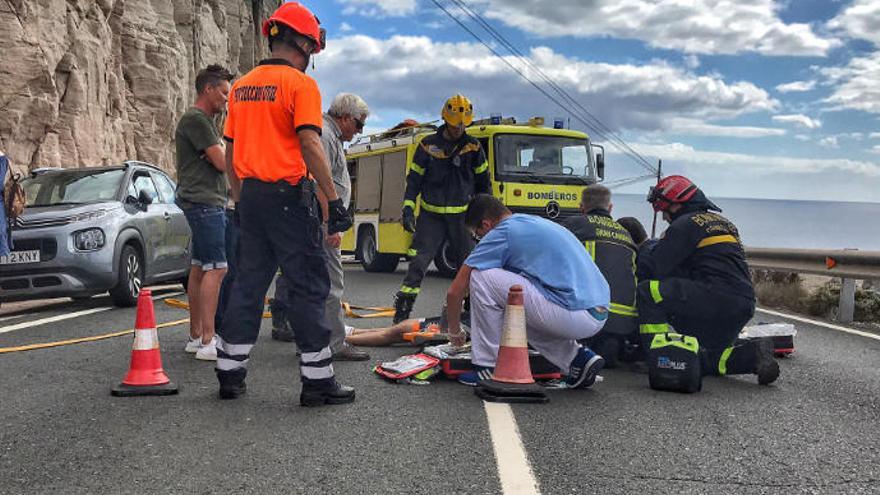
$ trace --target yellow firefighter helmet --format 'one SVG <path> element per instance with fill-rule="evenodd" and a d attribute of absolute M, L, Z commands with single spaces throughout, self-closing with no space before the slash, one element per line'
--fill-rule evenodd
<path fill-rule="evenodd" d="M 442 110 L 442 118 L 449 126 L 457 126 L 462 125 L 467 126 L 471 124 L 473 120 L 473 106 L 470 100 L 466 97 L 460 94 L 456 94 L 447 100 Z"/>

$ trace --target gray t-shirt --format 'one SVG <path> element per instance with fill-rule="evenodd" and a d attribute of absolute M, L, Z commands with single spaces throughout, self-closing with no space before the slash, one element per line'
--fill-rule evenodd
<path fill-rule="evenodd" d="M 227 201 L 227 183 L 224 173 L 216 169 L 203 153 L 206 149 L 219 143 L 219 136 L 213 123 L 203 111 L 192 106 L 182 117 L 177 126 L 175 137 L 177 156 L 177 177 L 178 187 L 176 196 L 181 206 L 188 207 L 194 204 L 201 204 L 224 207 Z"/>
<path fill-rule="evenodd" d="M 346 160 L 340 129 L 333 117 L 325 113 L 323 116 L 323 130 L 321 138 L 325 153 L 327 157 L 337 194 L 347 209 L 349 205 L 351 192 L 351 182 Z"/>

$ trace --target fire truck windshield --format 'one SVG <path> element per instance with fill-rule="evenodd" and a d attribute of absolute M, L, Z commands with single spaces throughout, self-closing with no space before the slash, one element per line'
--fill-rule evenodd
<path fill-rule="evenodd" d="M 505 176 L 505 180 L 522 181 L 523 176 L 529 178 L 528 182 L 557 183 L 591 183 L 596 180 L 588 141 L 584 139 L 558 136 L 514 134 L 505 134 L 495 136 L 495 155 L 496 174 Z"/>

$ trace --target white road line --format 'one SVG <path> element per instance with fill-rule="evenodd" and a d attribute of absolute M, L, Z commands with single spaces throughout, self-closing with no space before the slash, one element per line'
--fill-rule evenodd
<path fill-rule="evenodd" d="M 484 402 L 503 494 L 508 495 L 539 495 L 540 492 L 525 451 L 512 410 L 508 404 Z"/>
<path fill-rule="evenodd" d="M 761 308 L 756 308 L 757 311 L 767 314 L 801 322 L 841 332 L 864 337 L 876 340 L 880 340 L 880 335 L 828 323 L 803 317 Z"/>
<path fill-rule="evenodd" d="M 106 311 L 115 308 L 112 306 L 87 309 L 71 313 L 67 313 L 59 315 L 3 327 L 0 327 L 0 334 L 8 333 L 19 330 L 75 318 L 88 315 Z M 184 292 L 175 292 L 152 298 L 155 300 L 160 300 L 182 294 Z"/>
<path fill-rule="evenodd" d="M 0 317 L 0 322 L 12 320 L 21 318 L 27 315 L 25 314 L 17 314 L 19 315 L 15 315 Z"/>
<path fill-rule="evenodd" d="M 4 327 L 0 327 L 0 334 L 6 333 L 36 326 L 57 322 L 105 311 L 112 309 L 111 307 L 99 307 L 60 315 L 21 323 Z"/>

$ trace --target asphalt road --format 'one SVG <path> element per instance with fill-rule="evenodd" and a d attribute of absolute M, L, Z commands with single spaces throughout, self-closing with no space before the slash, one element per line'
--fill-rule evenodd
<path fill-rule="evenodd" d="M 442 379 L 428 386 L 392 385 L 372 375 L 369 363 L 337 363 L 338 379 L 357 388 L 358 400 L 351 405 L 312 409 L 297 406 L 299 387 L 293 345 L 271 341 L 267 319 L 251 360 L 248 395 L 237 401 L 218 401 L 213 367 L 182 352 L 187 332 L 185 325 L 159 330 L 165 370 L 181 389 L 177 397 L 113 398 L 108 391 L 122 379 L 128 365 L 131 336 L 50 349 L 0 354 L 0 493 L 489 493 L 502 493 L 485 407 L 470 389 Z M 512 405 L 523 445 L 541 493 L 880 493 L 880 341 L 799 323 L 795 355 L 781 362 L 783 373 L 776 385 L 760 388 L 750 378 L 708 378 L 700 394 L 682 395 L 651 391 L 644 374 L 633 370 L 608 370 L 592 391 L 556 391 L 547 405 Z M 100 334 L 132 328 L 135 310 L 111 308 L 107 297 L 77 303 L 61 300 L 14 312 L 0 311 L 0 348 Z M 347 271 L 347 298 L 360 305 L 388 305 L 403 274 L 367 274 L 352 266 Z M 428 278 L 414 314 L 436 315 L 447 280 Z M 157 301 L 156 314 L 158 323 L 184 318 L 186 313 Z M 405 354 L 408 348 L 371 349 L 375 361 Z M 357 326 L 384 326 L 389 320 L 356 320 Z M 50 317 L 74 317 L 33 326 L 25 326 Z M 174 294 L 171 288 L 154 295 Z"/>

